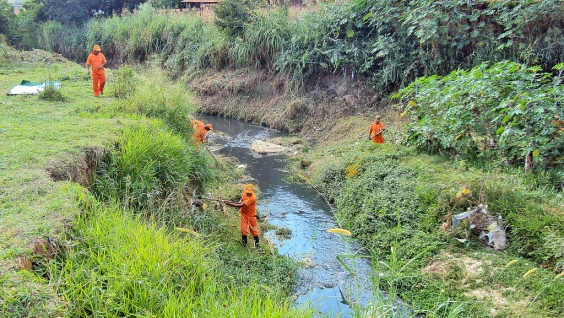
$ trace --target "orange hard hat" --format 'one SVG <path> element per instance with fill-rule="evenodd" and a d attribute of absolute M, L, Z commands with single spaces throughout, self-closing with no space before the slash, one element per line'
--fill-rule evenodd
<path fill-rule="evenodd" d="M 245 187 L 245 193 L 250 194 L 254 193 L 254 186 L 251 184 L 247 184 Z"/>
<path fill-rule="evenodd" d="M 101 50 L 100 46 L 98 45 L 94 45 L 93 47 L 93 51 L 97 51 L 100 52 Z"/>

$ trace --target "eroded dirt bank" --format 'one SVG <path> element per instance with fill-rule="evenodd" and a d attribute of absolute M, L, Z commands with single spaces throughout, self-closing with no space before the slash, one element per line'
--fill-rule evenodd
<path fill-rule="evenodd" d="M 188 87 L 196 94 L 200 108 L 201 113 L 224 116 L 252 122 L 292 133 L 318 132 L 329 131 L 328 127 L 337 120 L 352 115 L 370 115 L 379 109 L 380 99 L 378 95 L 364 84 L 361 80 L 348 74 L 329 74 L 315 75 L 300 89 L 291 89 L 288 78 L 255 69 L 246 69 L 242 70 L 227 70 L 203 74 L 194 78 L 188 83 Z"/>

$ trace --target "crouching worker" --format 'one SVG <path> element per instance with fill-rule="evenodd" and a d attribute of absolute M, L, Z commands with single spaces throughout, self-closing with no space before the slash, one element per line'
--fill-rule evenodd
<path fill-rule="evenodd" d="M 254 186 L 251 184 L 247 184 L 244 191 L 243 195 L 240 201 L 237 203 L 226 200 L 224 203 L 231 206 L 240 208 L 240 229 L 242 237 L 242 243 L 245 247 L 247 243 L 248 228 L 250 228 L 250 232 L 253 237 L 255 243 L 255 247 L 259 247 L 259 235 L 256 211 L 256 201 L 257 199 L 254 193 Z"/>
<path fill-rule="evenodd" d="M 205 141 L 206 133 L 211 130 L 212 130 L 212 125 L 208 123 L 208 124 L 205 125 L 202 121 L 196 120 L 192 120 L 192 126 L 194 130 L 194 132 L 192 136 L 193 139 L 196 144 L 204 143 Z"/>

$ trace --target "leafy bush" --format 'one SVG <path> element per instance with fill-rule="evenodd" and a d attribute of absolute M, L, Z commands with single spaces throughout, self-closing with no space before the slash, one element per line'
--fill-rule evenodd
<path fill-rule="evenodd" d="M 5 0 L 0 0 L 0 34 L 5 35 L 3 36 L 9 37 L 12 35 L 15 18 L 15 14 L 14 14 L 12 5 Z"/>
<path fill-rule="evenodd" d="M 467 159 L 498 159 L 510 164 L 518 163 L 523 164 L 527 156 L 532 154 L 532 160 L 538 171 L 550 168 L 559 169 L 563 166 L 564 146 L 564 139 L 559 125 L 555 119 L 564 111 L 564 90 L 560 76 L 555 77 L 541 72 L 539 67 L 528 67 L 515 63 L 505 61 L 488 67 L 484 64 L 467 71 L 460 70 L 443 77 L 434 76 L 421 78 L 395 95 L 406 102 L 400 106 L 411 116 L 411 122 L 408 128 L 408 143 L 423 149 L 443 151 Z M 555 68 L 560 69 L 564 66 L 560 64 Z"/>
<path fill-rule="evenodd" d="M 51 81 L 47 82 L 45 86 L 43 91 L 39 92 L 38 97 L 43 100 L 46 100 L 54 102 L 63 102 L 67 100 L 67 97 L 63 95 L 59 88 L 57 88 L 53 85 Z"/>

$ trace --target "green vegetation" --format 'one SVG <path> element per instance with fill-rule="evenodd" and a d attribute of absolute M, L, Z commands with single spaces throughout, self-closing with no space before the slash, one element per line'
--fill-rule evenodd
<path fill-rule="evenodd" d="M 191 128 L 186 123 L 194 106 L 184 88 L 162 81 L 158 71 L 151 68 L 135 75 L 138 91 L 122 100 L 107 96 L 91 97 L 91 83 L 84 68 L 72 63 L 43 63 L 57 57 L 44 51 L 18 52 L 8 49 L 0 83 L 4 88 L 17 84 L 24 78 L 37 82 L 50 76 L 62 79 L 61 92 L 68 100 L 55 103 L 33 96 L 0 96 L 1 127 L 0 179 L 3 185 L 0 195 L 0 243 L 0 316 L 52 317 L 56 316 L 79 317 L 94 315 L 104 317 L 148 315 L 162 317 L 194 315 L 220 317 L 241 315 L 275 317 L 311 317 L 311 311 L 291 308 L 289 297 L 296 279 L 296 264 L 287 258 L 279 256 L 266 243 L 264 253 L 240 247 L 237 213 L 226 215 L 214 205 L 198 209 L 190 204 L 192 190 L 221 188 L 233 197 L 240 193 L 239 186 L 220 183 L 217 174 L 237 174 L 235 169 L 219 170 L 210 166 L 211 158 L 190 141 Z M 112 88 L 113 72 L 108 70 L 108 89 Z M 192 233 L 179 232 L 176 227 L 183 228 Z"/>
<path fill-rule="evenodd" d="M 533 167 L 537 172 L 547 172 L 554 175 L 553 185 L 564 178 L 564 173 L 561 169 L 564 163 L 564 142 L 562 126 L 556 120 L 564 114 L 564 91 L 561 77 L 542 73 L 539 67 L 528 67 L 512 62 L 501 62 L 487 68 L 485 64 L 468 71 L 458 70 L 443 78 L 438 77 L 421 78 L 396 94 L 404 101 L 405 114 L 409 113 L 411 119 L 406 138 L 407 143 L 432 152 L 434 151 L 472 161 L 478 160 L 507 165 L 524 164 L 528 155 L 532 160 L 527 172 Z M 554 69 L 562 69 L 564 64 L 560 63 Z"/>
<path fill-rule="evenodd" d="M 560 40 L 564 28 L 563 3 L 557 0 L 537 1 L 435 1 L 431 4 L 427 1 L 352 0 L 346 3 L 321 5 L 319 12 L 313 12 L 296 19 L 290 18 L 285 9 L 250 11 L 253 6 L 227 1 L 219 6 L 220 18 L 213 25 L 203 25 L 199 19 L 158 13 L 148 4 L 144 4 L 133 15 L 90 20 L 83 26 L 63 27 L 61 22 L 50 21 L 35 29 L 21 29 L 21 39 L 12 38 L 12 43 L 28 47 L 26 43 L 35 37 L 42 48 L 63 54 L 68 58 L 82 62 L 94 42 L 100 44 L 109 59 L 144 61 L 152 54 L 158 54 L 164 67 L 177 76 L 185 74 L 191 76 L 194 71 L 230 67 L 266 67 L 271 71 L 288 76 L 290 85 L 303 85 L 311 75 L 327 72 L 335 72 L 362 76 L 368 84 L 381 92 L 390 92 L 407 85 L 420 76 L 445 75 L 457 69 L 471 68 L 485 62 L 492 63 L 509 60 L 530 65 L 540 65 L 546 73 L 564 58 L 564 49 Z M 217 35 L 222 27 L 229 29 L 229 34 Z M 233 8 L 222 14 L 222 7 Z M 34 19 L 33 24 L 44 20 Z"/>
<path fill-rule="evenodd" d="M 354 142 L 353 136 L 364 135 L 369 122 L 355 118 L 337 123 L 330 135 L 349 130 L 348 136 L 330 144 L 323 144 L 310 154 L 303 154 L 299 161 L 305 178 L 319 191 L 336 205 L 336 218 L 341 227 L 348 229 L 369 251 L 374 260 L 375 279 L 378 286 L 392 294 L 397 294 L 417 313 L 433 316 L 447 316 L 454 312 L 456 316 L 516 316 L 541 317 L 561 315 L 563 302 L 560 296 L 564 290 L 564 280 L 555 277 L 564 264 L 562 249 L 564 233 L 564 200 L 550 189 L 534 189 L 526 177 L 494 167 L 477 168 L 471 161 L 460 160 L 453 162 L 446 158 L 421 154 L 414 149 L 388 143 L 380 146 L 367 141 Z M 453 215 L 477 206 L 486 203 L 493 216 L 501 215 L 509 237 L 508 248 L 502 252 L 490 249 L 472 233 L 468 223 L 463 222 L 456 228 L 452 228 L 450 222 Z M 382 302 L 379 310 L 384 310 L 394 304 L 391 300 Z M 470 196 L 456 197 L 460 189 L 469 189 Z M 524 277 L 525 273 L 534 268 L 538 270 Z M 507 266 L 514 259 L 519 260 Z"/>
<path fill-rule="evenodd" d="M 562 116 L 562 91 L 564 10 L 562 1 L 413 1 L 357 0 L 320 6 L 320 10 L 292 19 L 284 8 L 264 12 L 230 1 L 223 2 L 215 24 L 205 24 L 199 19 L 159 12 L 154 8 L 173 6 L 169 1 L 151 1 L 129 16 L 111 16 L 114 7 L 87 21 L 94 11 L 75 10 L 80 4 L 77 0 L 64 7 L 73 15 L 52 10 L 57 1 L 26 1 L 21 14 L 13 16 L 5 0 L 0 0 L 0 85 L 7 89 L 24 78 L 33 81 L 61 78 L 60 96 L 50 89 L 39 97 L 1 97 L 0 156 L 0 316 L 182 316 L 188 313 L 205 316 L 309 316 L 313 313 L 293 310 L 287 297 L 292 290 L 296 265 L 271 250 L 262 255 L 238 247 L 237 219 L 213 206 L 197 209 L 190 203 L 191 192 L 213 188 L 235 199 L 240 191 L 220 182 L 235 171 L 218 170 L 208 156 L 187 139 L 192 130 L 186 117 L 197 108 L 182 83 L 169 84 L 167 78 L 191 80 L 204 71 L 263 68 L 282 79 L 285 90 L 308 89 L 308 80 L 319 74 L 338 73 L 362 82 L 374 90 L 367 94 L 385 97 L 395 92 L 410 123 L 387 123 L 386 139 L 404 143 L 378 145 L 352 138 L 366 135 L 367 119 L 351 118 L 337 123 L 333 130 L 322 134 L 339 138 L 299 155 L 303 177 L 336 207 L 335 219 L 368 249 L 373 260 L 375 286 L 391 295 L 363 314 L 390 315 L 397 294 L 418 314 L 429 316 L 505 316 L 554 317 L 563 315 L 564 267 L 564 199 L 555 189 L 563 180 L 563 139 L 556 116 Z M 93 44 L 98 44 L 111 62 L 144 63 L 136 73 L 129 66 L 108 74 L 111 97 L 90 98 L 90 81 L 82 68 L 42 51 L 13 51 L 4 42 L 26 49 L 41 47 L 83 64 Z M 486 204 L 493 216 L 501 215 L 508 238 L 508 248 L 501 252 L 487 248 L 465 221 L 452 229 L 452 215 Z M 223 97 L 247 92 L 248 86 L 223 88 L 213 82 L 206 87 Z M 317 111 L 315 101 L 287 104 L 294 116 Z M 40 246 L 33 254 L 30 248 L 46 237 L 56 252 L 53 256 Z M 193 237 L 174 231 L 177 226 L 193 232 Z M 167 74 L 156 76 L 153 61 Z"/>

